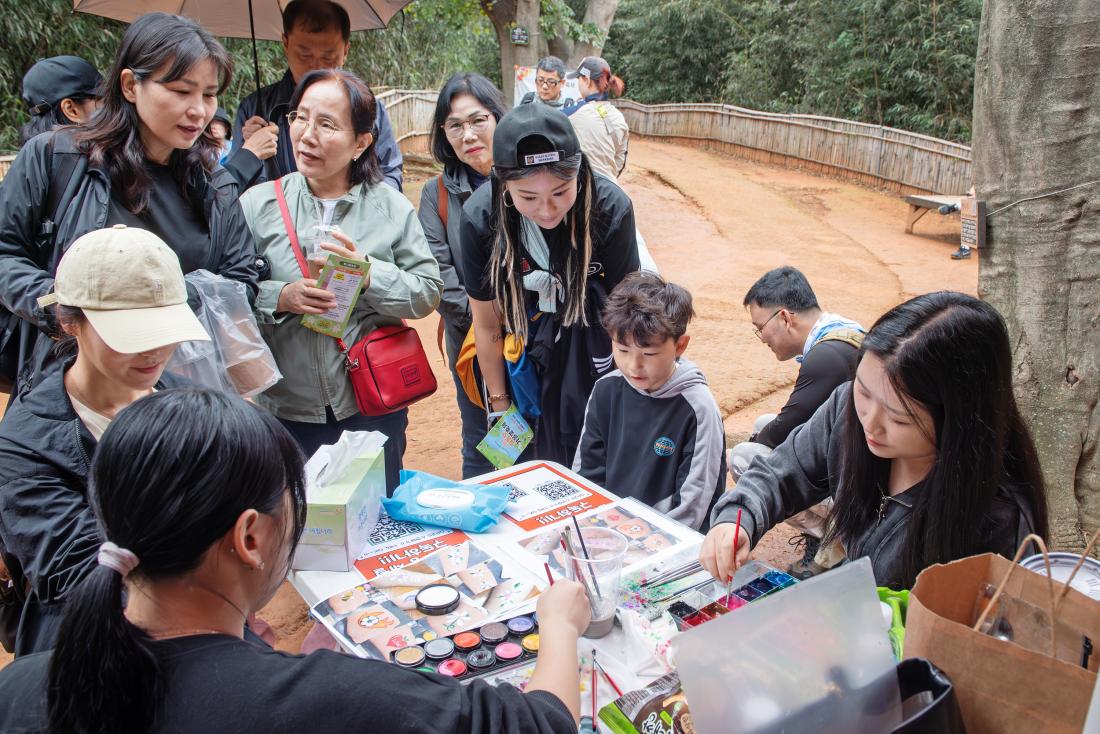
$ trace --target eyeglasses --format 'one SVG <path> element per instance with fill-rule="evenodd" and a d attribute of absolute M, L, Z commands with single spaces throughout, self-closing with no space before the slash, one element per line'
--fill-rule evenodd
<path fill-rule="evenodd" d="M 338 132 L 343 130 L 329 120 L 323 118 L 318 120 L 312 121 L 312 123 L 318 135 L 326 139 L 330 139 Z M 311 120 L 307 115 L 302 114 L 297 111 L 287 113 L 286 117 L 291 127 L 296 127 L 306 128 L 302 131 L 303 136 L 311 124 Z"/>
<path fill-rule="evenodd" d="M 488 127 L 491 117 L 485 114 L 477 114 L 464 121 L 451 121 L 441 126 L 449 139 L 456 140 L 462 138 L 467 127 L 476 135 L 483 133 Z"/>
<path fill-rule="evenodd" d="M 784 309 L 781 308 L 772 313 L 766 321 L 758 327 L 753 326 L 753 333 L 758 339 L 762 339 L 762 332 L 769 322 L 778 314 Z"/>
<path fill-rule="evenodd" d="M 536 77 L 535 83 L 539 86 L 548 87 L 553 87 L 558 85 L 562 83 L 562 80 L 558 79 L 543 77 Z"/>

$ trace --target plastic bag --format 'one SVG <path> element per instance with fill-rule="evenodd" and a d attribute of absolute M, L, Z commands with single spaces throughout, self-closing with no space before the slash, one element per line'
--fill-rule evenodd
<path fill-rule="evenodd" d="M 211 342 L 188 342 L 180 344 L 169 363 L 168 370 L 202 386 L 251 397 L 275 385 L 282 377 L 271 351 L 261 336 L 247 298 L 245 285 L 204 270 L 197 270 L 185 276 L 186 281 L 195 287 L 199 294 L 200 308 L 195 314 L 211 336 Z"/>
<path fill-rule="evenodd" d="M 510 490 L 506 485 L 487 485 L 463 484 L 418 471 L 401 470 L 400 483 L 390 499 L 384 497 L 381 501 L 387 512 L 393 519 L 452 528 L 475 533 L 485 532 L 496 523 L 508 502 Z"/>

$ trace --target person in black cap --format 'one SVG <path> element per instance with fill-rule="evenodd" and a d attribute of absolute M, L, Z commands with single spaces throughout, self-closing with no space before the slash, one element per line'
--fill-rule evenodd
<path fill-rule="evenodd" d="M 594 177 L 570 121 L 556 109 L 538 103 L 517 106 L 499 121 L 494 136 L 491 186 L 479 188 L 464 205 L 460 236 L 464 278 L 474 323 L 477 358 L 488 394 L 490 424 L 513 403 L 504 356 L 505 332 L 524 342 L 525 356 L 538 375 L 538 399 L 516 404 L 535 429 L 535 438 L 524 456 L 571 464 L 580 436 L 586 403 L 596 379 L 613 368 L 610 341 L 599 322 L 605 296 L 627 274 L 639 269 L 634 213 L 630 199 L 620 187 L 604 177 Z"/>
<path fill-rule="evenodd" d="M 258 169 L 254 160 L 264 161 L 274 156 L 277 151 L 278 135 L 273 126 L 258 130 L 241 146 L 234 149 L 232 145 L 232 119 L 224 108 L 218 107 L 212 120 L 207 127 L 207 133 L 218 146 L 217 160 L 235 179 L 241 194 L 245 191 Z"/>
<path fill-rule="evenodd" d="M 102 78 L 99 72 L 83 58 L 65 55 L 42 59 L 33 65 L 24 76 L 22 82 L 22 98 L 29 108 L 30 119 L 20 130 L 20 146 L 37 135 L 60 125 L 78 124 L 86 121 L 99 106 Z"/>

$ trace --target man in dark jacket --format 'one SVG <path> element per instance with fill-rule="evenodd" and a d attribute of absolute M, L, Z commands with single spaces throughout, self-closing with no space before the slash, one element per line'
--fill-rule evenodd
<path fill-rule="evenodd" d="M 275 155 L 262 163 L 257 158 L 253 178 L 242 186 L 242 190 L 264 181 L 274 180 L 297 170 L 289 133 L 289 104 L 298 82 L 312 70 L 342 67 L 350 48 L 350 20 L 346 10 L 329 0 L 292 0 L 283 11 L 284 34 L 282 41 L 289 68 L 278 82 L 260 89 L 242 100 L 236 115 L 232 138 L 234 155 L 254 133 L 274 125 L 278 127 L 278 149 Z M 401 191 L 403 158 L 394 136 L 389 117 L 382 103 L 378 101 L 374 137 L 374 148 L 386 183 Z"/>
<path fill-rule="evenodd" d="M 823 312 L 809 283 L 801 272 L 789 265 L 767 272 L 750 288 L 742 304 L 748 309 L 754 332 L 773 352 L 779 361 L 798 360 L 800 367 L 794 389 L 779 414 L 763 415 L 756 421 L 755 434 L 729 451 L 728 466 L 736 483 L 756 456 L 765 456 L 786 439 L 793 429 L 806 422 L 838 386 L 853 379 L 864 329 L 858 323 L 834 314 Z M 791 566 L 790 572 L 800 578 L 806 578 L 822 571 L 829 561 L 823 557 L 815 562 L 831 500 L 790 517 L 786 522 L 801 531 L 805 558 Z"/>

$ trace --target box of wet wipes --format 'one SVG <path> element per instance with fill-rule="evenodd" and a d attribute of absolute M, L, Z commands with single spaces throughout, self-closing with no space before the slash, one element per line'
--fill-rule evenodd
<path fill-rule="evenodd" d="M 344 432 L 336 444 L 323 446 L 306 463 L 307 499 L 308 507 L 305 528 L 292 564 L 295 570 L 344 572 L 352 570 L 354 562 L 367 543 L 369 533 L 377 521 L 381 497 L 385 497 L 385 462 L 383 448 L 387 436 L 379 432 Z"/>

